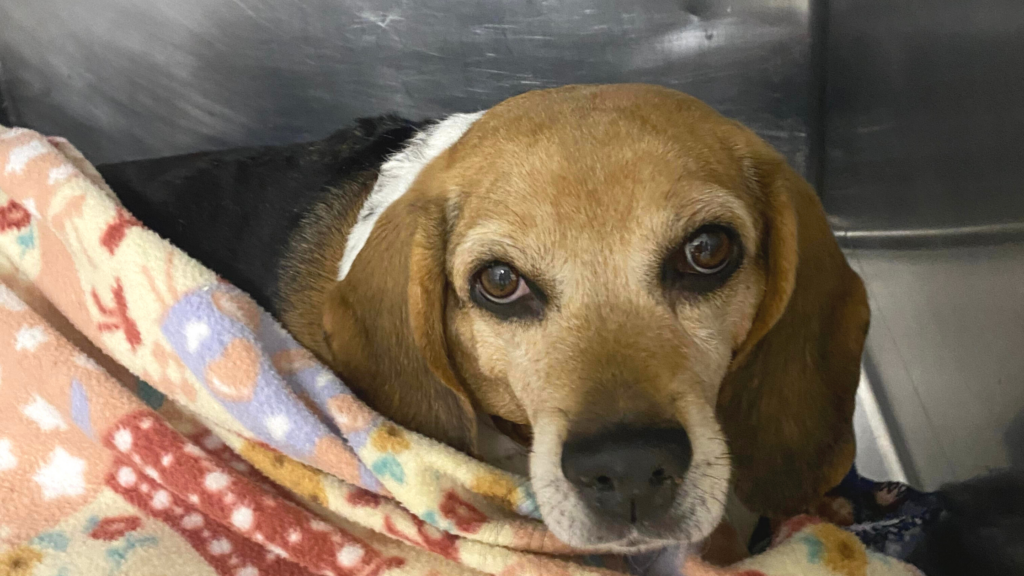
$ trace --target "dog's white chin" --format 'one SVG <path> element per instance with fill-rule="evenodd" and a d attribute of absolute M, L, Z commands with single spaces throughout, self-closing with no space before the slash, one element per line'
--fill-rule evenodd
<path fill-rule="evenodd" d="M 631 526 L 612 526 L 591 512 L 581 499 L 577 491 L 565 478 L 561 469 L 561 452 L 566 434 L 565 426 L 555 421 L 534 424 L 534 439 L 530 460 L 530 477 L 543 519 L 553 534 L 566 544 L 587 552 L 598 553 L 635 554 L 676 545 L 686 548 L 707 538 L 724 517 L 731 468 L 726 445 L 718 423 L 711 414 L 703 415 L 694 409 L 688 420 L 690 430 L 700 431 L 700 436 L 690 433 L 693 452 L 692 464 L 679 490 L 677 499 L 669 514 L 674 522 L 671 528 L 654 533 Z"/>

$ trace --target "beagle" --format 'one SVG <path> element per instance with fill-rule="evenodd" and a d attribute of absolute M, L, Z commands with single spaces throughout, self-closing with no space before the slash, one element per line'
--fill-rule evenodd
<path fill-rule="evenodd" d="M 801 512 L 842 479 L 855 457 L 852 414 L 869 313 L 864 286 L 845 261 L 814 191 L 779 154 L 749 130 L 683 93 L 648 85 L 569 86 L 526 93 L 484 111 L 420 123 L 389 116 L 366 120 L 314 143 L 215 152 L 102 166 L 100 171 L 128 209 L 143 222 L 252 295 L 382 415 L 478 457 L 495 442 L 488 430 L 528 448 L 528 470 L 546 524 L 565 543 L 594 550 L 631 552 L 702 541 L 720 524 L 730 486 L 747 509 L 774 517 Z"/>

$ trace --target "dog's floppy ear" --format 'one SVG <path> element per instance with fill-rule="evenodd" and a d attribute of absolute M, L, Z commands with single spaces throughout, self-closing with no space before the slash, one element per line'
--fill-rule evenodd
<path fill-rule="evenodd" d="M 370 406 L 401 425 L 467 452 L 475 449 L 476 423 L 473 407 L 449 360 L 445 327 L 447 292 L 445 262 L 447 206 L 444 197 L 433 197 L 418 184 L 383 212 L 347 276 L 329 291 L 325 303 L 323 326 L 332 365 Z"/>
<path fill-rule="evenodd" d="M 847 263 L 832 234 L 822 206 L 812 188 L 775 151 L 748 132 L 739 151 L 746 175 L 763 213 L 763 231 L 759 261 L 765 272 L 765 293 L 747 337 L 738 350 L 719 394 L 717 411 L 730 445 L 735 473 L 735 489 L 741 501 L 753 511 L 777 517 L 801 512 L 842 480 L 852 464 L 855 453 L 853 415 L 863 347 L 869 320 L 867 297 L 862 281 Z"/>

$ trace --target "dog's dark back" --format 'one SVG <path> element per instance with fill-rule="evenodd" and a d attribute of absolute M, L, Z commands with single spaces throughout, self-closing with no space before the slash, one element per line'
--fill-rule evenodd
<path fill-rule="evenodd" d="M 353 127 L 340 130 L 320 141 L 281 146 L 253 147 L 102 165 L 96 167 L 127 209 L 144 224 L 250 295 L 263 307 L 273 312 L 277 285 L 277 270 L 292 231 L 325 191 L 367 170 L 376 171 L 384 160 L 414 134 L 419 125 L 393 116 L 358 120 Z"/>

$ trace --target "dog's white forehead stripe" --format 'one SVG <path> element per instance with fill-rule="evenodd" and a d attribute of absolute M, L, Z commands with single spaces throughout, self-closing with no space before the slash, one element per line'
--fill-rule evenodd
<path fill-rule="evenodd" d="M 411 138 L 404 148 L 392 155 L 381 167 L 377 181 L 362 206 L 355 224 L 348 236 L 343 257 L 339 263 L 337 281 L 343 281 L 350 271 L 355 259 L 366 243 L 380 215 L 409 189 L 423 168 L 459 140 L 475 121 L 483 115 L 483 111 L 469 114 L 454 114 L 420 132 Z"/>

